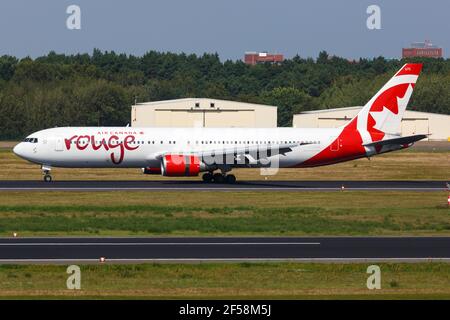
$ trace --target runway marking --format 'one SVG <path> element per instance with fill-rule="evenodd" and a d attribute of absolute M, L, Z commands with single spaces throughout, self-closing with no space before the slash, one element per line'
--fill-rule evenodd
<path fill-rule="evenodd" d="M 4 187 L 0 187 L 0 191 L 129 191 L 176 191 L 243 191 L 303 191 L 341 191 L 341 187 L 214 187 L 210 188 L 204 187 L 56 187 L 52 188 L 46 187 L 14 187 L 8 188 Z M 410 187 L 412 188 L 404 187 L 346 187 L 345 190 L 378 191 L 445 191 L 445 188 L 428 187 Z"/>
<path fill-rule="evenodd" d="M 82 242 L 78 243 L 74 242 L 60 243 L 47 243 L 0 243 L 0 246 L 198 246 L 205 245 L 209 246 L 222 245 L 320 245 L 320 242 L 227 242 L 183 242 L 161 243 L 131 243 L 124 242 L 120 243 L 90 242 L 92 243 Z"/>

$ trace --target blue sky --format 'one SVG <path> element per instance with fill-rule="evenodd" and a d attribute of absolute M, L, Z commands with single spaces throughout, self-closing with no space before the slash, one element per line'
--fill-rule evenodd
<path fill-rule="evenodd" d="M 316 57 L 319 51 L 325 50 L 332 54 L 349 58 L 384 56 L 388 58 L 400 57 L 402 46 L 408 46 L 411 42 L 429 39 L 435 44 L 444 48 L 444 55 L 450 58 L 450 0 L 347 0 L 343 1 L 307 0 L 303 1 L 287 0 L 229 0 L 225 1 L 207 0 L 167 0 L 161 1 L 129 0 L 125 1 L 109 0 L 2 0 L 0 4 L 0 55 L 8 54 L 20 57 L 29 56 L 35 57 L 53 50 L 59 53 L 91 53 L 94 48 L 139 55 L 149 50 L 194 53 L 217 52 L 222 59 L 240 59 L 245 51 L 265 51 L 282 53 L 289 58 L 298 53 L 304 57 Z M 66 25 L 66 9 L 71 3 L 81 7 L 81 30 L 67 30 Z M 381 30 L 369 30 L 366 26 L 367 16 L 366 9 L 371 3 L 381 7 Z"/>

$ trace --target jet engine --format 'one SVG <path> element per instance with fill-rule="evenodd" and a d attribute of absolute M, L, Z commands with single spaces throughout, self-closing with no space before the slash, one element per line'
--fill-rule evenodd
<path fill-rule="evenodd" d="M 182 155 L 168 154 L 163 157 L 161 161 L 161 172 L 163 176 L 197 176 L 201 170 L 201 162 L 198 156 L 192 155 Z"/>

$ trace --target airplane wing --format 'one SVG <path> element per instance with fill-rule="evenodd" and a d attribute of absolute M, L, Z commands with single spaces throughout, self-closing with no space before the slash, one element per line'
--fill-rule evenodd
<path fill-rule="evenodd" d="M 291 152 L 293 148 L 300 144 L 268 144 L 264 145 L 259 145 L 231 148 L 203 151 L 196 154 L 204 160 L 221 159 L 223 163 L 242 164 L 257 164 L 261 163 L 261 160 L 267 160 L 269 157 L 277 155 L 284 155 L 289 152 Z"/>
<path fill-rule="evenodd" d="M 244 165 L 244 166 L 253 165 L 264 165 L 266 161 L 269 164 L 269 157 L 277 155 L 286 155 L 287 152 L 292 152 L 292 148 L 309 143 L 293 143 L 291 144 L 263 144 L 230 148 L 223 148 L 207 150 L 198 150 L 187 153 L 183 152 L 184 155 L 190 154 L 199 157 L 204 162 L 211 165 L 214 164 L 225 164 L 234 167 Z M 166 154 L 166 153 L 158 155 L 163 158 Z M 174 152 L 170 153 L 174 155 Z"/>
<path fill-rule="evenodd" d="M 423 134 L 419 135 L 417 135 L 401 137 L 397 138 L 382 140 L 365 144 L 363 146 L 370 147 L 384 146 L 391 145 L 403 145 L 413 143 L 417 141 L 421 140 L 427 137 L 427 135 Z"/>

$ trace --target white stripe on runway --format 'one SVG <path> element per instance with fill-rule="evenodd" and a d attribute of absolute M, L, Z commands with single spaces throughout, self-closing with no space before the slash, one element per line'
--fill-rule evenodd
<path fill-rule="evenodd" d="M 121 242 L 116 243 L 112 242 L 104 243 L 106 242 L 90 242 L 92 243 L 84 242 L 49 243 L 47 243 L 44 242 L 40 243 L 0 243 L 0 246 L 199 246 L 206 245 L 210 246 L 223 245 L 320 245 L 320 242 L 226 242 L 221 243 L 217 242 L 183 242 L 161 243 L 141 243 L 137 242 L 133 243 Z"/>
<path fill-rule="evenodd" d="M 153 191 L 215 191 L 213 190 L 222 191 L 291 191 L 342 191 L 341 187 L 234 187 L 230 188 L 224 187 L 209 188 L 203 187 L 57 187 L 53 188 L 43 187 L 12 187 L 10 188 L 0 187 L 0 191 L 129 191 L 146 191 L 144 190 Z M 401 187 L 346 187 L 345 190 L 376 191 L 446 191 L 446 188 L 424 187 L 413 187 L 409 188 Z"/>

